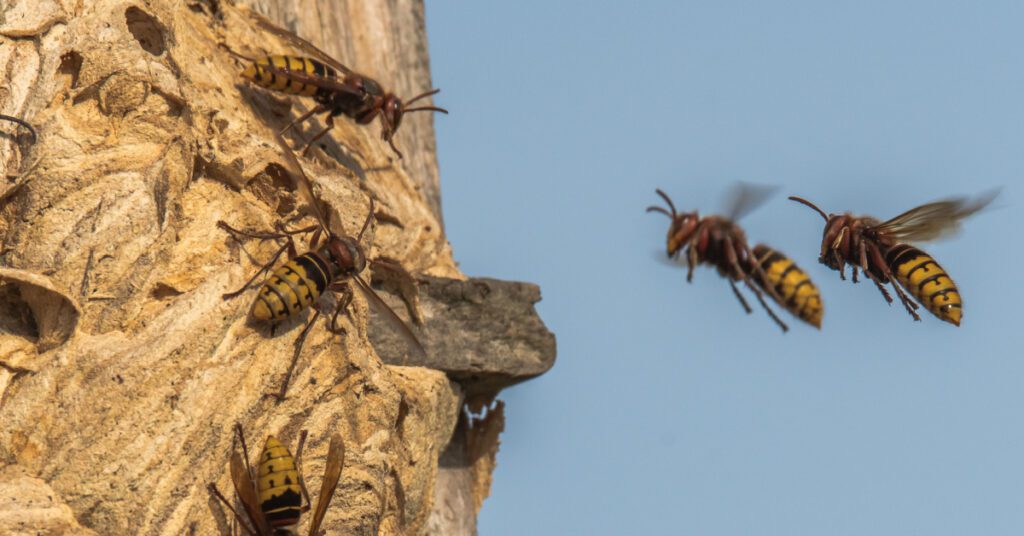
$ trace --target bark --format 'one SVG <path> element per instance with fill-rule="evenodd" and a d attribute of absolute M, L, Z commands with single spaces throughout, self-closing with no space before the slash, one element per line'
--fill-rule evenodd
<path fill-rule="evenodd" d="M 301 429 L 310 431 L 302 469 L 311 492 L 319 489 L 329 435 L 343 435 L 347 461 L 324 525 L 328 534 L 466 534 L 487 492 L 502 423 L 500 405 L 481 410 L 501 387 L 545 371 L 554 361 L 554 342 L 532 310 L 539 293 L 496 292 L 503 300 L 457 300 L 459 313 L 448 320 L 443 306 L 454 295 L 430 291 L 470 285 L 456 267 L 439 216 L 438 178 L 431 114 L 409 114 L 395 140 L 407 157 L 398 162 L 379 136 L 379 125 L 361 126 L 341 117 L 323 147 L 301 161 L 320 198 L 352 233 L 359 229 L 374 198 L 377 218 L 362 241 L 370 257 L 396 260 L 418 278 L 412 286 L 373 273 L 389 302 L 405 305 L 390 290 L 403 296 L 433 357 L 413 364 L 388 342 L 370 343 L 368 305 L 358 295 L 339 337 L 316 325 L 306 340 L 286 401 L 279 404 L 263 395 L 278 388 L 309 311 L 272 329 L 247 319 L 254 292 L 223 300 L 274 255 L 275 243 L 236 242 L 215 224 L 220 219 L 242 228 L 269 230 L 279 221 L 295 228 L 313 223 L 287 172 L 274 133 L 313 104 L 253 87 L 237 77 L 242 66 L 217 43 L 251 55 L 298 52 L 259 28 L 247 7 L 216 0 L 18 0 L 0 5 L 0 73 L 8 83 L 0 91 L 0 113 L 29 120 L 40 133 L 34 146 L 26 134 L 0 134 L 0 467 L 0 495 L 32 499 L 13 510 L 44 513 L 20 518 L 0 509 L 0 534 L 35 530 L 61 534 L 227 534 L 230 520 L 205 488 L 210 481 L 229 491 L 228 460 L 234 445 L 231 426 L 240 421 L 256 449 L 271 432 L 291 445 Z M 430 88 L 422 2 L 252 1 L 261 10 L 405 97 Z M 480 344 L 499 322 L 508 328 L 506 346 Z M 488 356 L 505 359 L 479 383 L 473 373 Z M 297 146 L 322 127 L 315 120 L 289 141 Z M 471 476 L 452 488 L 451 467 Z M 0 122 L 0 132 L 18 132 L 13 124 Z M 54 502 L 40 509 L 33 496 Z M 482 323 L 468 320 L 477 306 Z"/>

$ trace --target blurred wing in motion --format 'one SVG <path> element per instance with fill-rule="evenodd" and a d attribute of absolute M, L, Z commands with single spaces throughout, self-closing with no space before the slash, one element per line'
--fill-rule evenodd
<path fill-rule="evenodd" d="M 934 240 L 954 234 L 960 230 L 960 221 L 986 208 L 997 196 L 1000 190 L 996 189 L 985 193 L 974 199 L 962 197 L 949 199 L 921 205 L 880 224 L 874 228 L 877 232 L 886 234 L 898 241 L 917 242 Z"/>
<path fill-rule="evenodd" d="M 778 186 L 761 185 L 742 182 L 738 182 L 730 191 L 726 198 L 725 206 L 726 210 L 725 214 L 732 221 L 737 221 L 757 208 L 765 202 L 778 190 Z"/>
<path fill-rule="evenodd" d="M 406 324 L 376 293 L 359 275 L 355 275 L 352 279 L 371 305 L 390 325 L 393 329 L 401 334 L 414 354 L 421 359 L 426 357 L 426 352 L 416 336 Z"/>

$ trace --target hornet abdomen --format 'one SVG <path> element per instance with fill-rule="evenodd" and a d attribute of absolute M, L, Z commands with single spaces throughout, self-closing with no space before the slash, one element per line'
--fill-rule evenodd
<path fill-rule="evenodd" d="M 286 527 L 296 525 L 299 521 L 302 503 L 302 498 L 298 471 L 293 457 L 289 450 L 273 436 L 269 436 L 259 459 L 257 485 L 257 499 L 268 525 L 272 527 Z"/>
<path fill-rule="evenodd" d="M 315 97 L 319 100 L 330 100 L 331 91 L 312 85 L 303 83 L 270 71 L 266 67 L 271 66 L 278 71 L 296 71 L 322 78 L 337 79 L 337 73 L 335 69 L 316 60 L 304 57 L 281 55 L 274 55 L 257 60 L 243 71 L 241 76 L 264 88 L 289 94 L 311 97 Z"/>
<path fill-rule="evenodd" d="M 959 326 L 962 314 L 962 299 L 957 287 L 951 278 L 939 264 L 932 257 L 916 247 L 906 244 L 898 244 L 887 251 L 886 260 L 900 285 L 939 319 Z"/>
<path fill-rule="evenodd" d="M 290 260 L 275 270 L 260 290 L 252 309 L 252 318 L 262 321 L 279 321 L 299 313 L 314 303 L 326 289 L 331 280 L 331 272 L 329 264 L 319 253 L 311 251 Z"/>
<path fill-rule="evenodd" d="M 758 244 L 753 250 L 755 260 L 761 267 L 767 281 L 762 281 L 756 270 L 752 270 L 756 280 L 767 289 L 772 288 L 781 300 L 779 304 L 795 316 L 820 329 L 823 313 L 823 306 L 819 290 L 804 271 L 798 267 L 792 259 L 762 244 Z"/>

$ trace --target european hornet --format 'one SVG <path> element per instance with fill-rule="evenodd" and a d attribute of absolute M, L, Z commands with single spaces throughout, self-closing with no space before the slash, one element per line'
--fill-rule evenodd
<path fill-rule="evenodd" d="M 217 225 L 237 238 L 244 237 L 262 240 L 284 240 L 285 242 L 269 261 L 238 290 L 223 295 L 224 299 L 230 299 L 244 292 L 260 275 L 270 271 L 284 252 L 288 252 L 289 260 L 273 271 L 262 286 L 251 309 L 252 318 L 258 321 L 276 323 L 298 314 L 312 306 L 315 313 L 305 326 L 295 343 L 296 349 L 277 398 L 280 402 L 284 397 L 305 338 L 322 312 L 318 300 L 325 291 L 334 291 L 340 295 L 328 328 L 333 333 L 344 333 L 344 329 L 337 326 L 337 317 L 350 306 L 353 295 L 350 284 L 360 290 L 367 300 L 408 342 L 411 350 L 420 355 L 425 355 L 425 350 L 409 328 L 374 291 L 361 275 L 369 263 L 360 242 L 374 215 L 374 203 L 371 197 L 369 211 L 357 237 L 350 237 L 342 228 L 337 233 L 331 230 L 330 222 L 312 192 L 312 185 L 295 156 L 278 134 L 277 141 L 282 147 L 288 173 L 295 178 L 299 190 L 313 211 L 318 223 L 295 231 L 278 224 L 277 232 L 253 232 L 239 230 L 220 220 Z M 312 232 L 308 252 L 298 256 L 293 240 L 293 236 Z M 394 262 L 378 259 L 370 262 L 376 267 L 410 277 L 401 266 Z"/>
<path fill-rule="evenodd" d="M 810 201 L 793 195 L 789 199 L 803 204 L 818 212 L 826 222 L 820 253 L 819 262 L 839 272 L 841 279 L 845 280 L 845 264 L 852 265 L 852 282 L 858 283 L 858 269 L 873 281 L 888 303 L 894 301 L 884 285 L 890 284 L 907 311 L 917 321 L 921 320 L 916 311 L 919 306 L 906 295 L 909 293 L 939 319 L 959 326 L 962 315 L 962 301 L 960 293 L 952 279 L 930 255 L 907 243 L 933 240 L 958 231 L 961 220 L 985 208 L 999 193 L 994 191 L 973 200 L 965 198 L 954 198 L 921 205 L 883 222 L 868 216 L 855 217 L 850 214 L 826 214 Z"/>
<path fill-rule="evenodd" d="M 37 139 L 37 134 L 35 130 L 30 123 L 26 121 L 19 118 L 0 114 L 0 120 L 3 120 L 15 123 L 23 127 L 28 130 L 31 135 L 31 143 L 35 143 Z"/>
<path fill-rule="evenodd" d="M 312 57 L 276 55 L 255 59 L 238 54 L 225 45 L 220 45 L 232 54 L 251 63 L 240 75 L 258 86 L 288 94 L 312 97 L 318 105 L 287 125 L 280 133 L 284 134 L 294 126 L 317 114 L 326 113 L 326 128 L 314 136 L 307 144 L 303 153 L 305 155 L 315 142 L 332 130 L 335 116 L 346 115 L 361 125 L 369 124 L 379 117 L 381 122 L 381 137 L 401 159 L 403 155 L 394 143 L 393 138 L 401 124 L 404 114 L 419 111 L 434 111 L 448 114 L 446 109 L 430 105 L 411 107 L 413 103 L 438 93 L 441 89 L 434 89 L 420 94 L 405 102 L 372 78 L 352 70 L 304 39 L 291 32 L 279 27 L 263 17 L 254 14 L 254 18 L 263 28 L 288 41 L 295 47 Z"/>
<path fill-rule="evenodd" d="M 296 534 L 301 514 L 311 508 L 310 498 L 303 479 L 300 466 L 302 450 L 307 436 L 306 430 L 301 432 L 295 456 L 273 435 L 268 436 L 259 458 L 256 470 L 249 463 L 249 454 L 241 426 L 236 424 L 236 430 L 243 454 L 234 451 L 229 462 L 233 485 L 246 517 L 248 525 L 239 513 L 213 483 L 208 484 L 209 490 L 227 507 L 241 527 L 249 534 L 255 536 L 284 536 Z M 344 444 L 339 434 L 333 434 L 330 440 L 325 469 L 318 499 L 308 532 L 309 536 L 317 536 L 325 514 L 341 475 L 344 459 Z"/>
<path fill-rule="evenodd" d="M 742 185 L 735 189 L 727 216 L 712 215 L 701 218 L 696 211 L 685 213 L 678 212 L 669 196 L 659 189 L 655 191 L 666 203 L 670 210 L 657 206 L 649 206 L 646 212 L 660 212 L 672 220 L 668 231 L 666 253 L 670 259 L 677 259 L 684 250 L 688 267 L 687 282 L 692 282 L 694 267 L 699 264 L 713 265 L 720 275 L 727 279 L 737 299 L 748 314 L 753 312 L 735 284 L 741 280 L 755 295 L 765 310 L 785 333 L 789 327 L 773 312 L 762 296 L 766 292 L 776 303 L 798 318 L 820 329 L 823 307 L 819 291 L 807 274 L 785 255 L 763 244 L 749 248 L 743 229 L 735 222 L 759 205 L 767 198 L 768 190 Z"/>

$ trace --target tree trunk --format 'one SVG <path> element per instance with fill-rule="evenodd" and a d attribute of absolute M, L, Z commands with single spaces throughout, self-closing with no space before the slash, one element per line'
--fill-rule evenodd
<path fill-rule="evenodd" d="M 298 193 L 274 134 L 313 104 L 255 87 L 237 76 L 244 66 L 217 43 L 249 56 L 301 52 L 264 30 L 247 7 L 216 0 L 16 0 L 0 6 L 0 71 L 9 84 L 0 90 L 0 113 L 28 120 L 40 134 L 35 143 L 12 122 L 0 123 L 0 196 L 0 501 L 19 501 L 0 505 L 0 533 L 107 534 L 227 534 L 233 518 L 206 489 L 212 481 L 225 493 L 232 489 L 228 469 L 235 422 L 242 424 L 252 451 L 271 433 L 291 446 L 301 430 L 309 431 L 301 469 L 315 503 L 331 433 L 340 433 L 346 446 L 345 466 L 324 525 L 328 534 L 467 534 L 487 490 L 502 425 L 500 403 L 474 418 L 503 386 L 541 374 L 554 362 L 554 340 L 533 313 L 537 287 L 466 278 L 458 271 L 443 233 L 431 113 L 409 114 L 395 140 L 406 156 L 399 162 L 379 136 L 379 124 L 358 125 L 342 116 L 329 136 L 301 162 L 318 195 L 353 235 L 360 228 L 374 199 L 376 218 L 362 239 L 369 257 L 395 259 L 418 279 L 413 288 L 374 272 L 384 296 L 404 319 L 419 318 L 428 358 L 410 362 L 358 294 L 338 336 L 315 324 L 306 339 L 284 402 L 264 396 L 279 388 L 310 310 L 272 328 L 248 318 L 255 291 L 225 300 L 278 251 L 274 241 L 236 241 L 216 224 L 221 219 L 240 229 L 272 230 L 279 221 L 292 229 L 313 224 L 306 202 Z M 406 98 L 431 88 L 421 1 L 252 0 L 253 7 Z M 288 142 L 299 147 L 323 126 L 319 119 L 303 125 Z M 505 343 L 484 342 L 501 325 Z M 41 508 L 37 498 L 45 496 L 54 506 Z"/>

